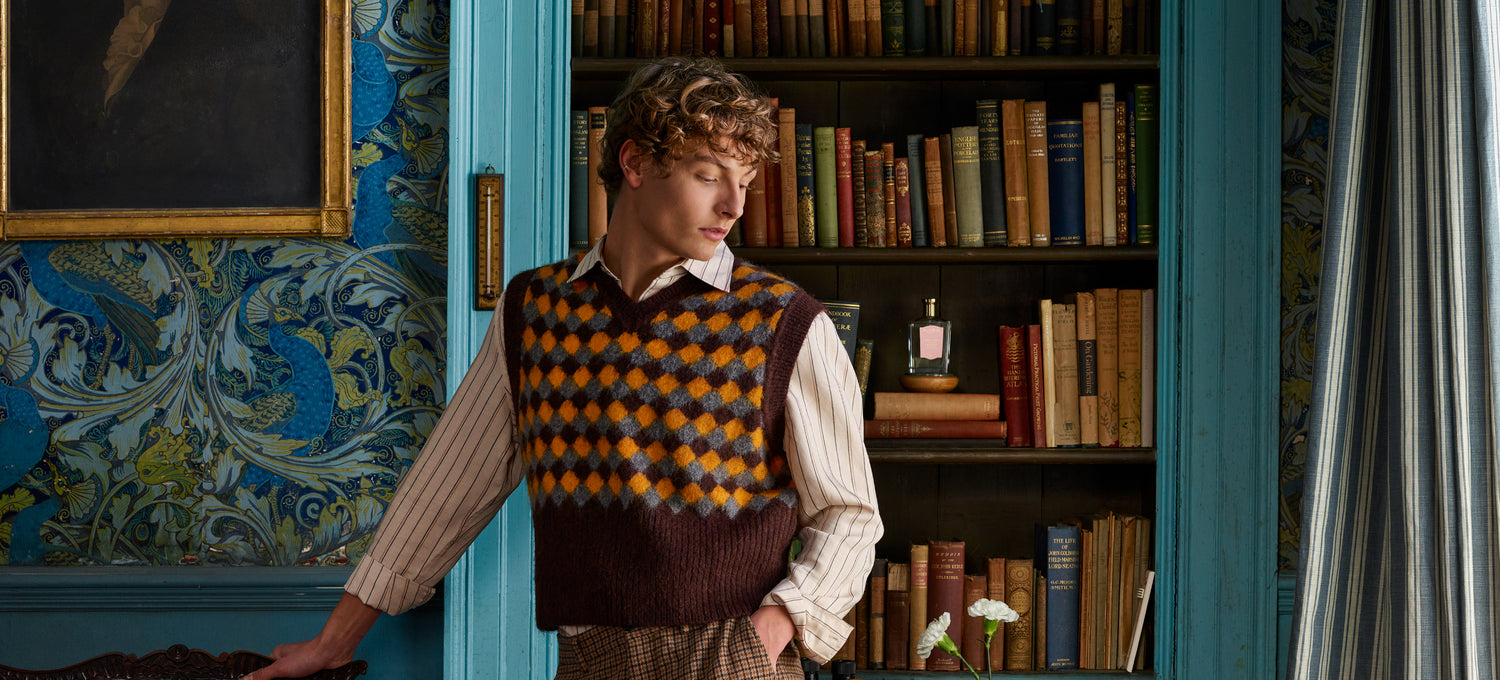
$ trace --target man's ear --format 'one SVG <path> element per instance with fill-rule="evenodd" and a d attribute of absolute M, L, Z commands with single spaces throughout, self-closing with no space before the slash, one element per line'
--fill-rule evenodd
<path fill-rule="evenodd" d="M 652 163 L 652 159 L 632 140 L 628 139 L 620 145 L 618 162 L 623 175 L 623 183 L 633 188 L 639 188 L 642 181 L 642 174 L 646 166 Z"/>

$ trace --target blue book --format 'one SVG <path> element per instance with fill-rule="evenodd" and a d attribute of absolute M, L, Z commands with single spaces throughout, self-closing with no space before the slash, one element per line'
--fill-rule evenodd
<path fill-rule="evenodd" d="M 1044 670 L 1078 669 L 1079 665 L 1081 551 L 1080 527 L 1076 525 L 1038 527 L 1039 544 L 1037 556 L 1045 581 L 1045 637 Z"/>
<path fill-rule="evenodd" d="M 1128 170 L 1128 204 L 1127 214 L 1128 234 L 1128 245 L 1139 245 L 1137 209 L 1137 142 L 1136 97 L 1133 91 L 1125 94 Z"/>
<path fill-rule="evenodd" d="M 796 171 L 796 186 L 799 247 L 813 247 L 817 246 L 815 223 L 815 203 L 813 125 L 800 123 L 795 125 Z"/>
<path fill-rule="evenodd" d="M 1079 118 L 1047 121 L 1048 145 L 1048 182 L 1051 236 L 1051 246 L 1084 246 L 1084 205 L 1082 143 L 1082 122 Z"/>
<path fill-rule="evenodd" d="M 926 247 L 930 244 L 925 193 L 925 167 L 922 152 L 925 138 L 921 134 L 907 135 L 907 153 L 909 173 L 909 196 L 911 216 L 912 243 L 914 247 Z"/>

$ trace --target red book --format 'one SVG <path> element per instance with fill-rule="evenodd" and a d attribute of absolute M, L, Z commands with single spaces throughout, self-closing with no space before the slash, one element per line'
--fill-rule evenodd
<path fill-rule="evenodd" d="M 1043 389 L 1041 324 L 1032 324 L 1027 326 L 1027 373 L 1031 429 L 1033 434 L 1032 447 L 1043 448 L 1046 444 L 1046 438 L 1042 435 L 1048 426 L 1046 419 L 1046 396 Z"/>
<path fill-rule="evenodd" d="M 867 217 L 867 208 L 865 203 L 866 181 L 865 170 L 866 140 L 853 140 L 851 152 L 853 215 L 854 245 L 858 247 L 868 246 Z"/>
<path fill-rule="evenodd" d="M 722 18 L 722 12 L 721 3 L 733 0 L 706 0 L 705 6 L 704 23 L 703 52 L 709 56 L 722 56 L 722 28 L 721 24 Z M 649 2 L 653 0 L 645 0 Z"/>
<path fill-rule="evenodd" d="M 1011 447 L 1031 447 L 1031 441 L 1027 371 L 1027 353 L 1021 327 L 1000 326 L 999 331 L 999 342 L 1000 350 L 999 363 L 1002 380 L 1002 396 L 1005 421 L 1015 426 L 1009 428 L 1007 445 Z"/>
<path fill-rule="evenodd" d="M 739 56 L 735 22 L 735 0 L 718 0 L 721 14 L 720 24 L 721 28 L 721 46 L 725 58 Z"/>
<path fill-rule="evenodd" d="M 767 163 L 762 165 L 761 172 L 765 178 L 766 226 L 768 247 L 782 247 L 781 170 L 780 163 Z M 776 97 L 770 99 L 773 112 L 770 118 L 774 121 L 779 121 L 779 101 Z M 779 151 L 780 146 L 779 137 L 780 131 L 778 123 L 775 129 L 777 137 L 773 143 Z"/>
<path fill-rule="evenodd" d="M 896 159 L 894 168 L 895 180 L 895 201 L 897 246 L 905 248 L 912 247 L 909 168 L 908 158 L 903 157 Z"/>
<path fill-rule="evenodd" d="M 850 128 L 842 127 L 835 129 L 835 169 L 837 200 L 838 230 L 839 247 L 854 247 L 856 240 L 854 221 L 854 204 L 852 170 L 852 141 Z"/>
<path fill-rule="evenodd" d="M 929 576 L 927 621 L 932 621 L 946 612 L 949 616 L 948 637 L 955 641 L 962 641 L 963 622 L 966 615 L 963 604 L 964 594 L 964 582 L 965 544 L 961 541 L 934 541 L 929 544 Z M 927 670 L 938 671 L 956 671 L 964 669 L 958 658 L 935 648 L 927 660 Z"/>

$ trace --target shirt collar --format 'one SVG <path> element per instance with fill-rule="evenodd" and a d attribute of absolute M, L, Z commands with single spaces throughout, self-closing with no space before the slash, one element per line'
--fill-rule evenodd
<path fill-rule="evenodd" d="M 663 273 L 663 277 L 679 268 L 721 291 L 729 292 L 732 276 L 734 256 L 727 244 L 721 241 L 717 245 L 713 255 L 707 260 L 684 259 Z M 597 265 L 614 277 L 614 273 L 609 271 L 602 258 L 602 250 L 606 237 L 602 237 L 590 250 L 586 252 L 568 280 L 570 282 L 577 280 Z"/>

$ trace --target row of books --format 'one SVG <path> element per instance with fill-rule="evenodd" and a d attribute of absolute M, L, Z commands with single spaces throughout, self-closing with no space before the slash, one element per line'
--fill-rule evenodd
<path fill-rule="evenodd" d="M 1159 52 L 1159 0 L 573 0 L 571 18 L 574 57 L 652 57 L 691 53 L 736 58 L 756 57 L 1053 56 L 1148 54 Z"/>
<path fill-rule="evenodd" d="M 955 127 L 936 136 L 908 134 L 899 156 L 895 142 L 874 143 L 854 138 L 851 128 L 798 123 L 794 107 L 777 110 L 781 163 L 765 165 L 751 183 L 737 237 L 750 247 L 1017 247 L 1154 244 L 1158 213 L 1156 85 L 1139 83 L 1117 99 L 1115 83 L 1103 83 L 1098 101 L 1083 102 L 1081 119 L 1049 119 L 1046 101 L 985 99 L 976 102 L 977 125 Z M 603 106 L 572 113 L 570 242 L 580 248 L 597 240 L 607 226 L 608 198 L 595 176 L 605 117 Z"/>
<path fill-rule="evenodd" d="M 1058 301 L 1038 301 L 1039 323 L 1026 326 L 1000 326 L 998 336 L 1002 394 L 958 393 L 874 392 L 873 418 L 865 423 L 866 438 L 1004 438 L 1009 447 L 1151 447 L 1155 445 L 1155 290 L 1103 288 L 1071 294 Z M 868 370 L 869 361 L 855 361 L 857 373 Z"/>
<path fill-rule="evenodd" d="M 858 668 L 874 670 L 964 671 L 959 659 L 936 648 L 926 660 L 916 654 L 916 642 L 929 623 L 946 612 L 950 617 L 949 634 L 970 666 L 979 671 L 1088 670 L 1142 669 L 1149 667 L 1146 616 L 1154 575 L 1151 569 L 1151 519 L 1142 516 L 1105 511 L 1076 520 L 1039 528 L 1036 557 L 985 559 L 985 574 L 965 574 L 965 544 L 961 541 L 940 541 L 911 546 L 908 563 L 876 559 L 864 596 L 845 618 L 855 632 L 832 660 L 852 659 Z M 966 609 L 980 598 L 1003 601 L 1018 614 L 1018 621 L 1002 624 L 990 642 L 987 660 L 983 617 L 969 616 Z"/>

